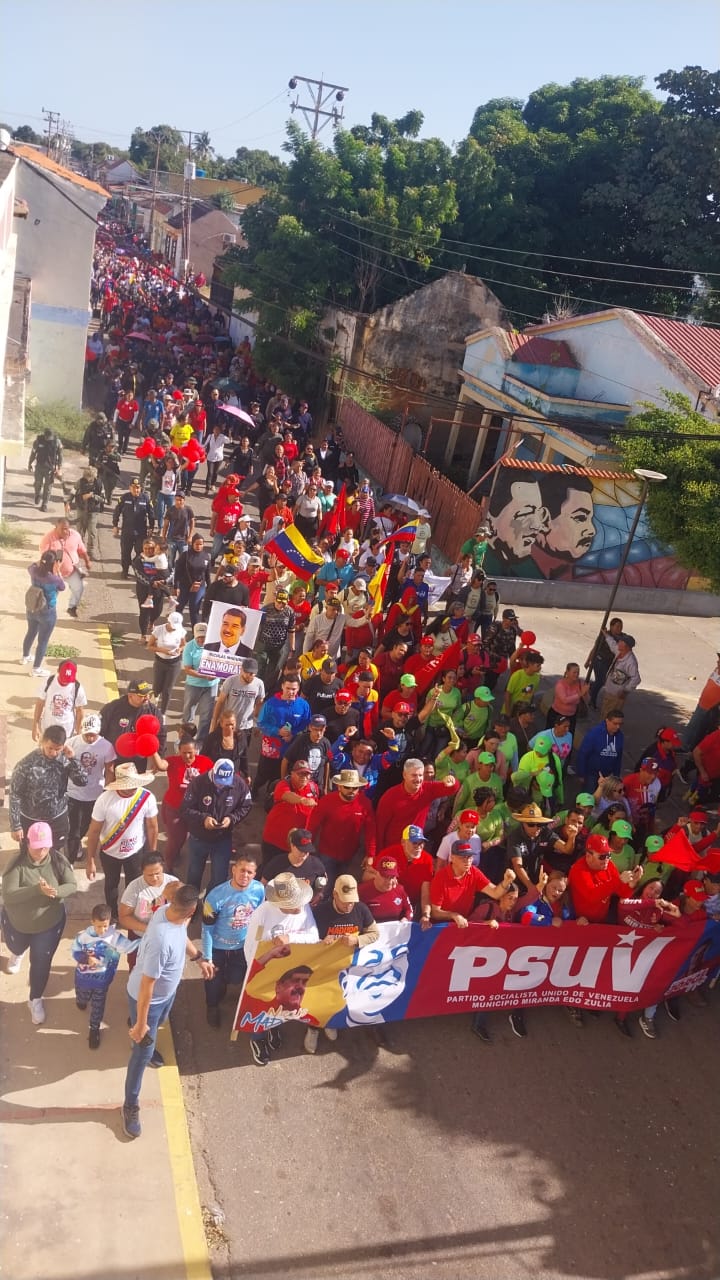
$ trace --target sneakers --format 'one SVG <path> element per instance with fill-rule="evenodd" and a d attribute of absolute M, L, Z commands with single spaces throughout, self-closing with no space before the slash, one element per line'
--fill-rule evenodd
<path fill-rule="evenodd" d="M 308 1028 L 304 1038 L 304 1050 L 309 1054 L 315 1054 L 317 1050 L 319 1033 L 317 1028 Z"/>
<path fill-rule="evenodd" d="M 67 611 L 67 615 L 71 617 L 76 619 L 78 616 L 78 611 L 77 606 L 70 606 Z"/>
<path fill-rule="evenodd" d="M 31 998 L 28 1002 L 31 1015 L 31 1019 L 34 1025 L 40 1025 L 44 1023 L 46 1019 L 45 1007 L 42 998 L 33 999 Z"/>
<path fill-rule="evenodd" d="M 123 1131 L 127 1137 L 134 1139 L 141 1136 L 142 1130 L 139 1118 L 139 1106 L 126 1104 L 121 1107 L 122 1127 Z"/>
<path fill-rule="evenodd" d="M 514 1034 L 520 1038 L 524 1038 L 528 1035 L 522 1012 L 518 1011 L 514 1011 L 509 1014 L 509 1023 Z"/>
<path fill-rule="evenodd" d="M 153 1068 L 158 1069 L 165 1065 L 164 1059 L 160 1052 L 156 1049 L 155 1049 L 149 1061 L 148 1065 Z"/>
<path fill-rule="evenodd" d="M 654 1019 L 642 1014 L 639 1019 L 639 1025 L 644 1035 L 648 1038 L 653 1039 L 657 1038 L 656 1029 Z"/>
<path fill-rule="evenodd" d="M 22 655 L 20 661 L 21 665 L 29 665 L 32 661 L 32 655 Z"/>
<path fill-rule="evenodd" d="M 262 1066 L 268 1065 L 270 1058 L 268 1046 L 265 1040 L 250 1040 L 251 1053 L 256 1064 Z"/>
<path fill-rule="evenodd" d="M 269 1029 L 267 1033 L 267 1042 L 268 1046 L 271 1051 L 276 1051 L 280 1049 L 282 1045 L 282 1036 L 280 1026 L 276 1026 Z"/>
<path fill-rule="evenodd" d="M 614 1021 L 617 1028 L 622 1035 L 627 1038 L 632 1038 L 632 1030 L 627 1020 L 617 1015 L 614 1016 Z"/>
<path fill-rule="evenodd" d="M 336 1041 L 338 1037 L 337 1029 L 331 1028 L 324 1028 L 324 1033 L 327 1039 L 332 1042 Z"/>
<path fill-rule="evenodd" d="M 43 677 L 51 675 L 52 673 L 49 669 L 41 666 L 33 668 L 32 675 L 38 677 Z"/>
<path fill-rule="evenodd" d="M 90 1049 L 97 1049 L 100 1045 L 101 1036 L 100 1029 L 91 1027 L 89 1030 L 88 1043 Z"/>
<path fill-rule="evenodd" d="M 679 1022 L 681 1015 L 678 999 L 674 998 L 670 998 L 664 1002 L 664 1007 L 669 1018 L 674 1022 Z"/>
<path fill-rule="evenodd" d="M 22 963 L 22 955 L 16 955 L 13 953 L 9 953 L 6 971 L 9 974 L 16 974 L 20 971 Z"/>
<path fill-rule="evenodd" d="M 485 1021 L 479 1018 L 473 1018 L 471 1026 L 471 1032 L 475 1035 L 484 1043 L 488 1044 L 492 1043 L 492 1038 Z"/>
<path fill-rule="evenodd" d="M 219 1027 L 221 1024 L 221 1013 L 218 1006 L 206 1006 L 206 1019 L 209 1025 L 213 1027 Z"/>

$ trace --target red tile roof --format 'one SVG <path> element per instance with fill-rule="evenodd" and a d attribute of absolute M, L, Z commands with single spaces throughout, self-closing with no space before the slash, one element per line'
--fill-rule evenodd
<path fill-rule="evenodd" d="M 677 320 L 636 312 L 636 316 L 653 334 L 694 372 L 711 386 L 720 383 L 720 329 L 690 324 Z"/>
<path fill-rule="evenodd" d="M 633 474 L 588 467 L 579 467 L 569 464 L 551 464 L 513 458 L 503 458 L 501 466 L 513 469 L 539 471 L 549 473 L 565 473 L 590 476 L 596 478 L 630 481 L 638 480 Z"/>
<path fill-rule="evenodd" d="M 579 367 L 568 345 L 565 341 L 542 337 L 532 334 L 509 331 L 506 336 L 513 350 L 512 361 L 533 365 L 561 367 L 577 369 Z"/>
<path fill-rule="evenodd" d="M 31 165 L 48 171 L 65 180 L 85 189 L 108 198 L 109 193 L 105 188 L 94 182 L 57 163 L 41 151 L 31 146 L 12 141 L 9 149 L 13 154 L 24 160 Z"/>

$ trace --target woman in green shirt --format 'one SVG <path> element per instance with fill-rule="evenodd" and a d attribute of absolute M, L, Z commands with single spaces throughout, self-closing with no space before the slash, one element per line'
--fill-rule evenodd
<path fill-rule="evenodd" d="M 449 727 L 446 718 L 451 721 L 462 704 L 462 697 L 457 685 L 457 674 L 455 670 L 443 671 L 441 684 L 432 688 L 426 697 L 425 708 L 429 705 L 432 709 L 425 723 L 425 734 L 421 747 L 421 755 L 434 759 L 450 740 L 452 732 L 452 723 Z"/>
<path fill-rule="evenodd" d="M 30 950 L 30 979 L 29 1006 L 33 1024 L 38 1025 L 45 1021 L 45 1011 L 42 997 L 47 983 L 53 958 L 62 936 L 66 918 L 64 899 L 76 892 L 77 884 L 71 867 L 62 854 L 52 849 L 52 832 L 48 823 L 36 822 L 30 826 L 23 849 L 7 868 L 2 877 L 3 908 L 2 913 L 2 930 L 5 943 L 11 954 L 7 968 L 10 973 L 18 973 L 24 951 Z"/>

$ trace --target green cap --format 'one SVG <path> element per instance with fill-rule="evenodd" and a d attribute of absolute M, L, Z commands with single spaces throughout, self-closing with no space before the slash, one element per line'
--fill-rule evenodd
<path fill-rule="evenodd" d="M 633 831 L 631 824 L 625 820 L 619 819 L 612 823 L 611 828 L 611 832 L 625 839 L 628 839 L 632 837 Z"/>
<path fill-rule="evenodd" d="M 478 763 L 483 764 L 490 764 L 495 765 L 496 761 L 494 755 L 488 752 L 481 752 L 478 757 Z"/>
<path fill-rule="evenodd" d="M 541 733 L 535 741 L 533 749 L 537 755 L 542 756 L 548 755 L 552 746 L 552 740 L 550 736 L 542 734 Z"/>
<path fill-rule="evenodd" d="M 555 780 L 550 772 L 544 770 L 535 776 L 541 795 L 546 798 L 550 797 L 553 793 Z"/>
<path fill-rule="evenodd" d="M 480 686 L 474 690 L 473 697 L 484 702 L 493 702 L 495 699 L 493 694 L 489 687 L 485 686 Z"/>
<path fill-rule="evenodd" d="M 583 792 L 576 797 L 575 805 L 582 807 L 594 807 L 595 803 L 594 797 L 591 793 Z"/>
<path fill-rule="evenodd" d="M 645 849 L 650 853 L 658 853 L 664 846 L 664 841 L 663 837 L 656 835 L 649 835 L 645 842 Z"/>
<path fill-rule="evenodd" d="M 408 673 L 402 675 L 399 682 L 401 686 L 408 688 L 412 688 L 416 686 L 416 679 L 413 674 Z"/>

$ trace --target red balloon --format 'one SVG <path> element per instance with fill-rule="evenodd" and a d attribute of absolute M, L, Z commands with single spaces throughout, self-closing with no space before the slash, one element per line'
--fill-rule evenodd
<path fill-rule="evenodd" d="M 151 714 L 144 714 L 136 720 L 135 731 L 138 734 L 155 734 L 159 733 L 160 727 L 160 720 L 155 716 Z"/>
<path fill-rule="evenodd" d="M 135 451 L 135 455 L 138 459 L 142 459 L 145 455 L 144 446 L 141 445 L 136 447 Z"/>
<path fill-rule="evenodd" d="M 170 451 L 174 453 L 179 457 L 181 456 L 181 450 L 175 445 L 171 445 L 170 450 Z"/>
<path fill-rule="evenodd" d="M 118 755 L 129 759 L 137 754 L 137 734 L 133 732 L 128 732 L 119 736 L 115 744 L 115 750 Z"/>
<path fill-rule="evenodd" d="M 161 459 L 165 457 L 165 447 L 157 441 L 154 445 L 153 454 L 157 459 Z"/>
<path fill-rule="evenodd" d="M 159 739 L 155 734 L 147 733 L 141 733 L 136 736 L 137 754 L 141 756 L 150 756 L 159 750 Z"/>
<path fill-rule="evenodd" d="M 198 445 L 197 448 L 198 461 L 203 463 L 206 459 L 206 452 L 203 447 Z"/>
<path fill-rule="evenodd" d="M 521 644 L 525 646 L 531 646 L 535 643 L 537 638 L 535 633 L 529 629 L 521 633 L 520 638 Z"/>

